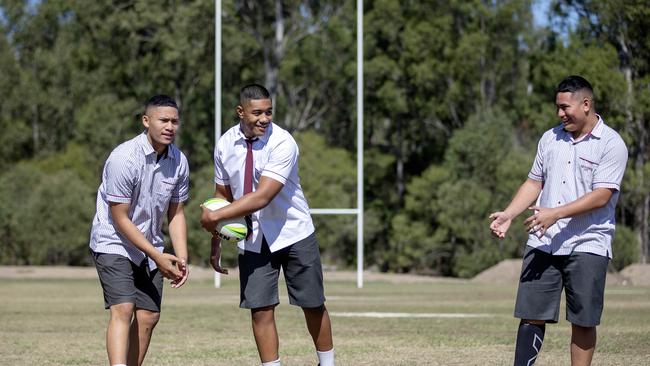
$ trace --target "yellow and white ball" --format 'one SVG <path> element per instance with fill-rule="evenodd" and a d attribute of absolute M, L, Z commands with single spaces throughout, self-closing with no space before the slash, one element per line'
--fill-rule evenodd
<path fill-rule="evenodd" d="M 217 225 L 216 230 L 222 240 L 229 242 L 237 242 L 245 239 L 248 233 L 246 222 L 244 217 L 231 218 L 233 219 L 221 220 Z M 203 202 L 203 206 L 212 211 L 217 210 L 230 204 L 228 201 L 220 198 L 211 198 Z"/>

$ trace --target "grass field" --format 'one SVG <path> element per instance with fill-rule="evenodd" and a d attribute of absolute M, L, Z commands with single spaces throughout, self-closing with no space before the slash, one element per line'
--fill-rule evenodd
<path fill-rule="evenodd" d="M 516 285 L 486 285 L 463 281 L 446 281 L 394 284 L 380 281 L 366 282 L 364 289 L 357 289 L 353 281 L 326 281 L 327 304 L 332 317 L 338 365 L 508 365 L 512 363 L 515 333 L 518 321 L 511 316 Z M 100 287 L 97 280 L 81 279 L 51 280 L 19 279 L 1 279 L 0 292 L 0 365 L 106 365 L 107 360 L 103 344 L 108 313 L 104 311 Z M 161 321 L 157 327 L 145 364 L 153 365 L 259 365 L 258 359 L 250 328 L 249 313 L 238 308 L 238 284 L 235 276 L 227 276 L 222 283 L 222 288 L 216 290 L 210 280 L 193 280 L 177 291 L 166 286 Z M 650 365 L 650 287 L 607 287 L 603 322 L 599 328 L 599 340 L 593 365 Z M 284 292 L 277 314 L 283 365 L 316 365 L 316 358 L 300 310 L 287 304 Z M 562 311 L 560 324 L 548 326 L 545 342 L 537 365 L 568 365 L 570 328 Z M 420 317 L 394 318 L 359 317 L 349 313 L 365 312 L 425 314 Z M 439 313 L 450 314 L 473 314 L 477 317 L 438 317 Z"/>

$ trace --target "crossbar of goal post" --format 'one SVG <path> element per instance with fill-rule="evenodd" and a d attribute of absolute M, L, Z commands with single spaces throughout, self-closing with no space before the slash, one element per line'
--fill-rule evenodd
<path fill-rule="evenodd" d="M 357 208 L 316 208 L 310 210 L 311 214 L 350 214 L 357 215 L 357 288 L 363 288 L 363 266 L 364 250 L 363 243 L 364 201 L 363 182 L 364 178 L 363 165 L 363 36 L 363 0 L 357 0 L 357 15 L 356 19 L 357 37 L 357 97 L 356 101 L 357 107 Z M 221 63 L 222 58 L 221 49 L 221 0 L 215 0 L 215 146 L 221 134 Z M 215 271 L 214 286 L 219 289 L 221 283 L 221 275 Z"/>

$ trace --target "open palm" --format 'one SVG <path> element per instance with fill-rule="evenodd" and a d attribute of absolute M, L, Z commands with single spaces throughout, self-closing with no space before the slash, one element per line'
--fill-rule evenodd
<path fill-rule="evenodd" d="M 499 238 L 504 238 L 511 224 L 512 220 L 509 215 L 504 212 L 495 212 L 488 217 L 494 221 L 489 225 L 493 235 Z"/>

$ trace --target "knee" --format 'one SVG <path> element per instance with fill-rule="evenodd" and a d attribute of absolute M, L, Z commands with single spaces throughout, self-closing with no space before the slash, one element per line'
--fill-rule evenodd
<path fill-rule="evenodd" d="M 529 324 L 541 326 L 545 325 L 546 321 L 542 320 L 536 320 L 522 319 L 521 322 L 521 324 Z"/>
<path fill-rule="evenodd" d="M 576 324 L 572 324 L 572 332 L 581 335 L 591 335 L 596 333 L 596 327 L 594 326 L 589 327 L 581 326 Z"/>
<path fill-rule="evenodd" d="M 302 308 L 303 312 L 307 315 L 321 315 L 325 313 L 327 309 L 326 308 L 324 304 L 317 307 L 310 308 L 304 307 Z"/>
<path fill-rule="evenodd" d="M 576 345 L 582 349 L 589 349 L 594 347 L 596 343 L 597 335 L 596 331 L 596 327 L 586 327 L 572 324 L 572 343 Z"/>
<path fill-rule="evenodd" d="M 122 303 L 120 304 L 115 304 L 110 307 L 110 315 L 111 319 L 121 321 L 125 321 L 130 322 L 132 318 L 134 311 L 134 303 Z"/>
<path fill-rule="evenodd" d="M 153 328 L 158 322 L 160 318 L 160 313 L 158 312 L 144 311 L 140 311 L 137 315 L 138 323 L 147 327 Z"/>
<path fill-rule="evenodd" d="M 251 315 L 253 323 L 258 324 L 272 322 L 274 318 L 274 310 L 275 306 L 270 306 L 266 307 L 258 308 L 251 310 Z"/>

